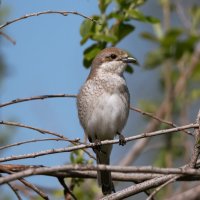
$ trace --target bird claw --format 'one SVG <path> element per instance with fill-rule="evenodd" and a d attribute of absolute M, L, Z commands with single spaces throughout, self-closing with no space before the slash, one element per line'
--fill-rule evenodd
<path fill-rule="evenodd" d="M 121 134 L 119 134 L 119 145 L 124 146 L 126 143 L 125 137 Z"/>
<path fill-rule="evenodd" d="M 95 144 L 94 149 L 98 150 L 96 151 L 101 151 L 101 147 L 102 145 L 100 140 L 98 139 L 97 138 L 94 142 Z"/>

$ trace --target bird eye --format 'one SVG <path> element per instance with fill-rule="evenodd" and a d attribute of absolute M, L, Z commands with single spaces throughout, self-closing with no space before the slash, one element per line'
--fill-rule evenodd
<path fill-rule="evenodd" d="M 115 59 L 117 56 L 118 55 L 112 54 L 109 56 L 113 59 Z"/>

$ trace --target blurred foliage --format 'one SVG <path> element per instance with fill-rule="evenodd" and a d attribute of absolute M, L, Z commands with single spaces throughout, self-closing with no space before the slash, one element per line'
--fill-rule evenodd
<path fill-rule="evenodd" d="M 0 86 L 1 88 L 1 84 L 3 80 L 3 76 L 5 75 L 6 67 L 5 61 L 3 57 L 3 54 L 0 47 Z M 9 8 L 7 6 L 5 9 L 1 9 L 0 12 L 0 23 L 2 23 L 4 18 L 6 17 L 4 16 L 7 16 L 9 12 Z M 5 40 L 5 39 L 0 33 L 0 44 L 2 43 L 2 39 Z M 1 3 L 0 1 L 0 5 L 1 7 Z"/>
<path fill-rule="evenodd" d="M 98 22 L 95 23 L 85 19 L 81 25 L 80 30 L 81 39 L 80 44 L 83 45 L 90 44 L 85 49 L 83 62 L 85 67 L 90 67 L 92 60 L 101 49 L 111 46 L 115 46 L 121 41 L 134 32 L 135 28 L 133 22 L 136 20 L 142 23 L 148 23 L 152 25 L 153 32 L 145 32 L 141 33 L 141 37 L 148 42 L 152 42 L 155 47 L 145 56 L 145 69 L 150 70 L 158 70 L 160 73 L 159 79 L 160 92 L 163 97 L 159 100 L 155 99 L 150 101 L 147 99 L 140 101 L 140 107 L 145 111 L 155 113 L 162 102 L 167 101 L 165 112 L 164 119 L 180 123 L 188 120 L 188 111 L 190 107 L 195 101 L 199 101 L 200 97 L 200 56 L 195 57 L 198 50 L 200 53 L 200 7 L 198 4 L 198 0 L 189 2 L 187 0 L 187 9 L 181 0 L 172 1 L 168 0 L 158 0 L 163 15 L 158 19 L 153 16 L 148 16 L 141 11 L 142 6 L 146 4 L 147 0 L 98 0 L 99 13 L 91 17 Z M 162 137 L 164 144 L 158 148 L 154 162 L 155 165 L 165 167 L 172 167 L 180 157 L 183 161 L 190 152 L 185 146 L 188 141 L 188 137 L 182 133 L 170 134 Z M 67 184 L 73 191 L 75 195 L 79 199 L 94 199 L 99 190 L 95 180 L 84 180 L 80 178 L 72 178 L 66 180 Z M 93 161 L 85 159 L 83 150 L 79 150 L 71 153 L 70 160 L 71 164 L 91 164 Z M 5 73 L 5 64 L 3 58 L 2 52 L 0 52 L 0 81 Z M 0 142 L 1 144 L 8 139 L 5 137 L 6 131 L 0 133 L 1 135 Z M 132 73 L 133 69 L 129 65 L 127 72 Z M 162 200 L 167 193 L 167 190 L 161 194 Z M 161 125 L 156 128 L 166 128 L 166 125 Z M 4 14 L 0 13 L 0 22 Z M 179 13 L 182 8 L 182 14 Z M 59 191 L 56 195 L 60 195 Z M 149 0 L 149 7 L 151 5 Z"/>
<path fill-rule="evenodd" d="M 135 27 L 133 25 L 133 20 L 137 20 L 141 22 L 150 23 L 154 24 L 159 22 L 159 20 L 151 16 L 146 16 L 138 9 L 147 1 L 143 0 L 118 0 L 114 1 L 110 0 L 99 0 L 99 8 L 100 14 L 92 16 L 93 19 L 97 20 L 97 23 L 94 23 L 88 20 L 84 20 L 80 28 L 80 33 L 82 37 L 81 41 L 81 45 L 85 44 L 89 40 L 93 41 L 91 45 L 85 49 L 84 54 L 84 58 L 83 63 L 85 67 L 89 68 L 93 59 L 99 51 L 106 47 L 110 46 L 114 46 L 118 44 L 122 40 L 134 31 Z M 130 65 L 127 69 L 127 72 L 131 73 L 134 71 Z M 110 11 L 109 6 L 116 6 L 115 10 Z"/>
<path fill-rule="evenodd" d="M 99 8 L 100 14 L 92 16 L 98 23 L 94 23 L 85 19 L 80 28 L 80 33 L 82 38 L 80 42 L 83 46 L 86 42 L 90 41 L 84 52 L 84 66 L 88 68 L 96 54 L 103 48 L 111 46 L 115 46 L 135 30 L 133 23 L 136 20 L 143 23 L 151 23 L 153 32 L 142 32 L 140 35 L 143 39 L 154 44 L 154 48 L 149 51 L 145 57 L 144 67 L 148 70 L 159 70 L 160 76 L 154 78 L 159 79 L 161 99 L 156 99 L 150 100 L 146 99 L 139 102 L 139 107 L 146 112 L 156 113 L 160 104 L 164 101 L 167 101 L 165 112 L 163 119 L 181 124 L 184 121 L 188 121 L 190 106 L 200 99 L 200 8 L 198 0 L 194 1 L 178 0 L 174 1 L 166 0 L 159 0 L 158 3 L 162 12 L 162 16 L 158 19 L 153 16 L 148 16 L 141 11 L 142 6 L 148 2 L 144 0 L 99 0 Z M 171 134 L 161 137 L 165 144 L 158 148 L 154 164 L 161 167 L 173 167 L 177 161 L 186 159 L 191 152 L 185 148 L 190 137 L 182 132 L 174 134 Z M 159 198 L 164 199 L 162 197 L 172 192 L 167 189 L 159 194 Z M 168 126 L 160 124 L 157 128 L 167 128 Z M 149 0 L 148 5 L 152 6 Z M 146 121 L 150 118 L 145 117 Z M 132 72 L 131 67 L 128 69 Z M 197 111 L 192 113 L 197 114 Z"/>
<path fill-rule="evenodd" d="M 87 200 L 88 199 L 95 199 L 96 194 L 100 191 L 100 190 L 96 183 L 96 180 L 90 180 L 79 178 L 70 178 L 67 180 L 67 184 L 68 184 L 70 189 L 72 190 L 74 195 L 79 199 Z M 93 160 L 91 159 L 85 159 L 85 154 L 83 150 L 76 150 L 78 151 L 71 152 L 70 155 L 70 163 L 75 165 L 76 164 L 82 165 L 93 164 Z M 90 185 L 90 187 L 87 186 Z M 82 184 L 83 183 L 85 184 Z"/>

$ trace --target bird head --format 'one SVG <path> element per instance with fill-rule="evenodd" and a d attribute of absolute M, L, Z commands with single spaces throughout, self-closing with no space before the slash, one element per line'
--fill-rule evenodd
<path fill-rule="evenodd" d="M 92 63 L 92 67 L 91 70 L 94 71 L 102 71 L 106 73 L 113 73 L 121 75 L 125 70 L 127 65 L 130 63 L 137 63 L 137 61 L 135 58 L 131 57 L 124 51 L 118 48 L 112 47 L 108 48 L 106 48 L 101 51 L 95 58 Z"/>

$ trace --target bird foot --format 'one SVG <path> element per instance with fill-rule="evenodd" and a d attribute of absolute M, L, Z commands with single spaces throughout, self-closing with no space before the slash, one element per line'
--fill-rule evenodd
<path fill-rule="evenodd" d="M 96 151 L 101 151 L 101 147 L 102 145 L 100 140 L 99 139 L 95 139 L 94 143 L 95 143 L 94 149 L 98 150 Z"/>
<path fill-rule="evenodd" d="M 119 145 L 124 146 L 126 143 L 125 137 L 120 133 L 119 132 L 117 133 L 119 136 Z"/>

